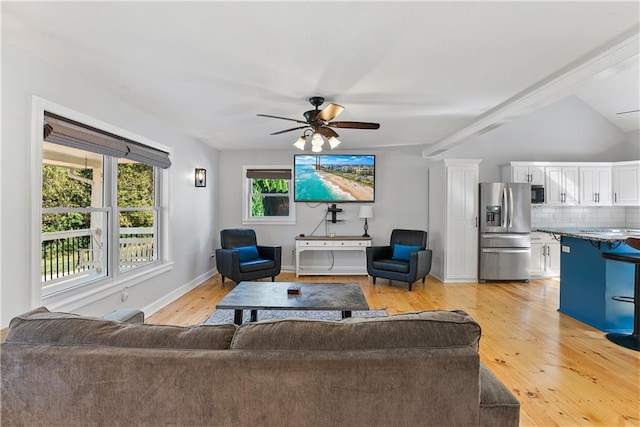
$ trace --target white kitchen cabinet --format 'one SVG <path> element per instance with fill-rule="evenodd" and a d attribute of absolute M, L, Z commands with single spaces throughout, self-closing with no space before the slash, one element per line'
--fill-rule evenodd
<path fill-rule="evenodd" d="M 615 164 L 612 169 L 613 177 L 613 204 L 621 206 L 636 206 L 640 205 L 640 161 L 635 161 L 631 162 L 620 162 Z"/>
<path fill-rule="evenodd" d="M 547 166 L 545 169 L 546 176 L 545 185 L 545 200 L 547 205 L 554 205 L 565 206 L 577 204 L 578 198 L 578 188 L 579 183 L 578 170 L 578 166 L 564 166 L 557 165 L 553 166 Z"/>
<path fill-rule="evenodd" d="M 580 205 L 601 206 L 607 206 L 612 204 L 612 166 L 579 166 L 579 173 L 580 174 L 579 187 L 580 194 L 579 201 Z"/>
<path fill-rule="evenodd" d="M 432 267 L 431 274 L 444 282 L 477 282 L 478 242 L 478 219 L 477 215 L 478 203 L 479 160 L 471 159 L 444 159 L 429 167 L 429 225 L 428 230 L 429 248 L 433 250 Z"/>
<path fill-rule="evenodd" d="M 530 275 L 533 277 L 558 277 L 560 274 L 560 242 L 554 239 L 553 236 L 547 233 L 535 232 L 531 234 L 531 256 Z"/>
<path fill-rule="evenodd" d="M 511 162 L 509 166 L 504 166 L 502 170 L 502 179 L 506 182 L 511 182 L 530 183 L 533 185 L 545 185 L 545 170 L 544 166 L 534 164 L 530 164 L 522 162 Z"/>

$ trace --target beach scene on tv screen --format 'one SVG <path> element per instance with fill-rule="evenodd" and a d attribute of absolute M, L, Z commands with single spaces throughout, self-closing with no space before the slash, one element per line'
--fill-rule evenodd
<path fill-rule="evenodd" d="M 295 171 L 295 180 L 294 189 L 296 201 L 324 201 L 331 202 L 354 201 L 370 202 L 374 201 L 375 156 L 371 155 L 296 155 L 294 163 Z"/>

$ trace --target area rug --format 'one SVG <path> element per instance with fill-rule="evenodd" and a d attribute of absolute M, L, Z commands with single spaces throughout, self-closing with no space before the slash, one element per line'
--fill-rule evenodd
<path fill-rule="evenodd" d="M 259 310 L 257 316 L 258 320 L 291 318 L 306 319 L 335 320 L 342 320 L 341 311 L 326 311 L 304 310 Z M 233 323 L 234 310 L 224 309 L 216 310 L 203 324 Z M 352 317 L 384 317 L 389 316 L 385 309 L 380 310 L 352 311 Z M 250 316 L 250 310 L 243 310 L 243 323 L 248 323 Z"/>

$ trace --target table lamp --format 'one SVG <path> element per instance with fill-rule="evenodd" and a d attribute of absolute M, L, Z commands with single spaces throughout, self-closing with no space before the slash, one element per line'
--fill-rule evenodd
<path fill-rule="evenodd" d="M 360 218 L 364 218 L 364 233 L 362 237 L 370 237 L 368 234 L 368 224 L 367 219 L 369 218 L 373 218 L 373 210 L 372 206 L 360 206 L 359 211 L 359 216 Z"/>

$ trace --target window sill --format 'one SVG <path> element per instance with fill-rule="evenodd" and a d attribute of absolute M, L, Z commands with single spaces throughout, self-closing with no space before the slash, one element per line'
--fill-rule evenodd
<path fill-rule="evenodd" d="M 254 219 L 243 219 L 242 222 L 243 225 L 296 225 L 296 219 L 266 219 L 262 220 Z"/>
<path fill-rule="evenodd" d="M 56 293 L 42 297 L 41 304 L 45 306 L 52 311 L 58 311 L 73 312 L 88 305 L 115 294 L 122 292 L 123 288 L 130 288 L 147 281 L 161 274 L 171 271 L 174 267 L 174 262 L 171 261 L 148 268 L 143 271 L 122 275 L 115 280 L 110 278 L 99 280 L 94 283 L 69 289 Z"/>

